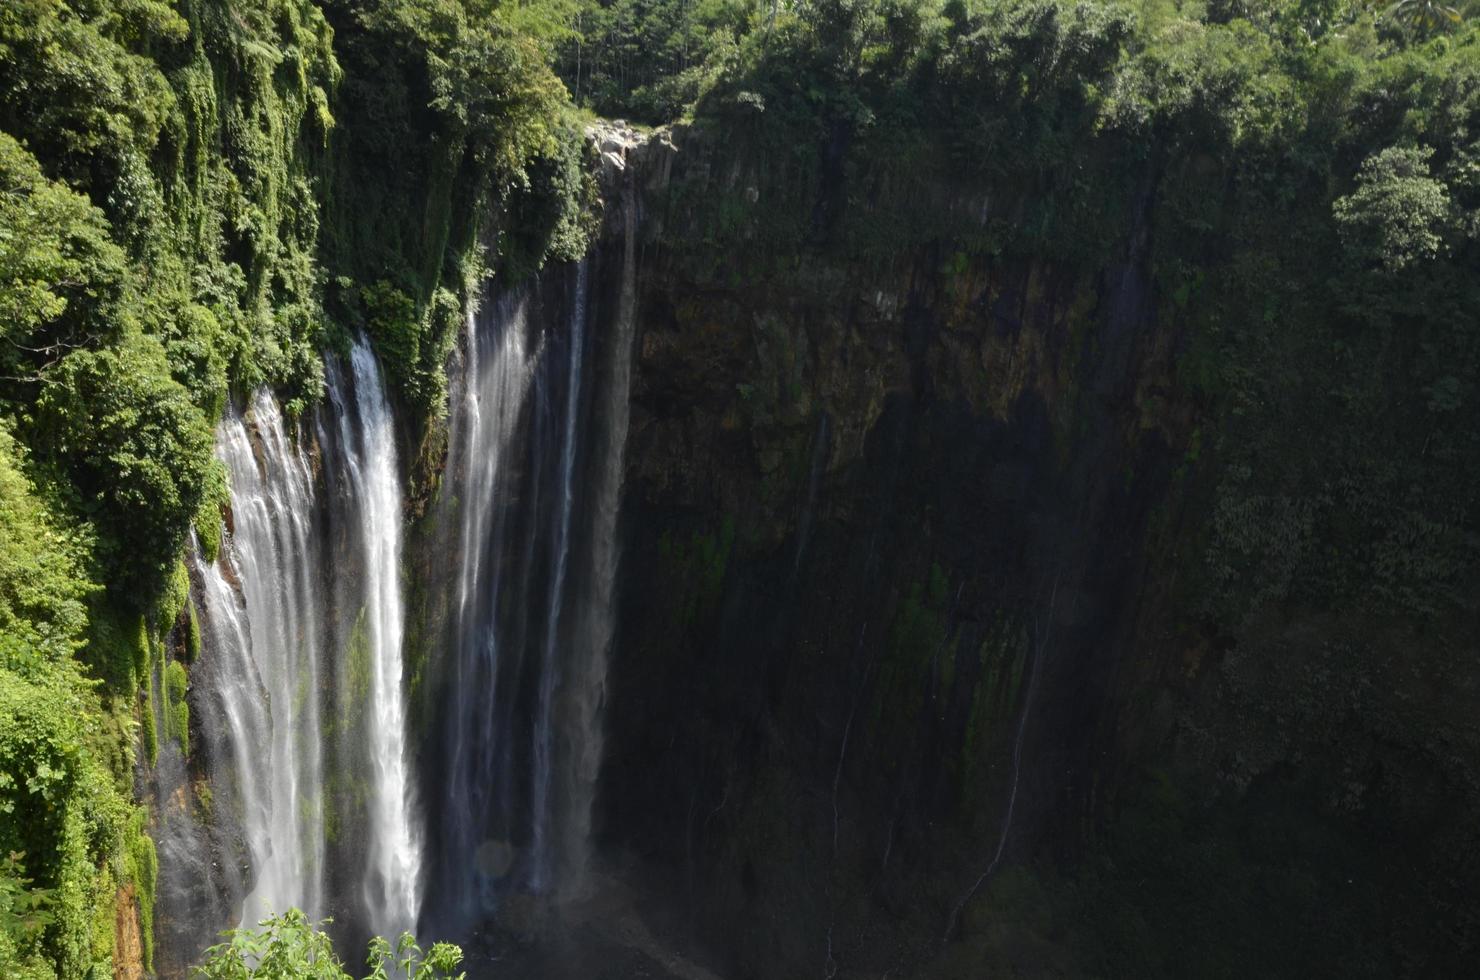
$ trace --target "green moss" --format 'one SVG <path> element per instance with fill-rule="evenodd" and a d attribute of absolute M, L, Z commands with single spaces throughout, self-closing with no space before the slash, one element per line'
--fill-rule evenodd
<path fill-rule="evenodd" d="M 134 809 L 125 829 L 122 851 L 126 878 L 134 884 L 137 899 L 145 970 L 153 971 L 154 937 L 154 911 L 157 894 L 158 860 L 154 842 L 146 832 L 148 813 L 143 806 Z"/>
<path fill-rule="evenodd" d="M 187 662 L 193 664 L 198 660 L 202 647 L 202 640 L 198 614 L 193 601 L 186 604 L 186 625 L 185 648 Z"/>
<path fill-rule="evenodd" d="M 927 581 L 912 584 L 897 606 L 889 633 L 892 655 L 901 662 L 919 666 L 928 666 L 944 647 L 947 638 L 945 617 L 946 611 L 947 587 L 943 571 L 939 565 L 932 565 Z"/>
<path fill-rule="evenodd" d="M 911 763 L 905 755 L 916 743 L 914 733 L 918 720 L 933 698 L 937 701 L 947 695 L 954 680 L 954 649 L 947 623 L 950 601 L 947 575 L 939 564 L 933 564 L 921 579 L 909 583 L 895 604 L 872 692 L 867 731 L 887 770 L 892 773 Z"/>
<path fill-rule="evenodd" d="M 735 522 L 733 516 L 726 514 L 723 520 L 717 536 L 707 535 L 694 535 L 691 552 L 695 557 L 700 578 L 703 605 L 712 606 L 719 599 L 735 540 Z"/>
<path fill-rule="evenodd" d="M 686 540 L 677 539 L 671 528 L 665 528 L 658 541 L 658 552 L 664 563 L 663 577 L 675 584 L 674 605 L 680 627 L 686 629 L 715 609 L 722 597 L 725 579 L 734 550 L 736 537 L 736 523 L 732 515 L 726 515 L 715 532 L 692 531 Z"/>
<path fill-rule="evenodd" d="M 183 701 L 186 695 L 188 679 L 184 665 L 177 661 L 170 661 L 166 667 L 165 676 L 165 687 L 169 701 L 173 704 Z"/>
<path fill-rule="evenodd" d="M 956 661 L 959 654 L 958 644 L 946 644 L 939 657 L 939 690 L 942 697 L 948 696 L 953 689 L 956 671 Z"/>
<path fill-rule="evenodd" d="M 196 781 L 192 784 L 198 817 L 202 823 L 210 823 L 214 818 L 214 809 L 215 805 L 214 794 L 209 781 L 203 779 Z"/>
<path fill-rule="evenodd" d="M 343 728 L 347 731 L 354 730 L 362 716 L 362 707 L 367 704 L 372 677 L 371 653 L 366 610 L 362 608 L 356 618 L 351 633 L 346 653 L 344 670 L 347 687 L 340 697 L 343 712 L 342 717 Z"/>
<path fill-rule="evenodd" d="M 223 535 L 223 513 L 230 503 L 229 487 L 224 466 L 219 460 L 213 460 L 213 464 L 207 476 L 206 490 L 202 498 L 200 509 L 194 518 L 193 523 L 202 558 L 208 563 L 215 563 L 219 556 Z"/>
<path fill-rule="evenodd" d="M 995 773 L 1000 772 L 998 750 L 1012 731 L 1012 725 L 1022 707 L 1019 702 L 1022 676 L 1031 649 L 1026 629 L 1011 616 L 999 611 L 993 618 L 983 641 L 975 652 L 979 665 L 978 681 L 973 691 L 959 771 L 964 782 L 962 789 L 963 798 L 969 802 L 982 799 L 993 790 L 992 780 Z"/>
<path fill-rule="evenodd" d="M 188 603 L 190 585 L 188 571 L 183 561 L 176 561 L 172 572 L 166 579 L 154 602 L 151 614 L 154 630 L 161 635 L 168 633 L 179 620 Z"/>
<path fill-rule="evenodd" d="M 131 698 L 149 669 L 149 643 L 145 619 L 141 613 L 117 608 L 113 603 L 99 597 L 90 604 L 86 643 L 81 656 L 94 674 L 103 680 L 110 692 Z"/>
<path fill-rule="evenodd" d="M 153 672 L 146 673 L 147 683 L 140 697 L 141 727 L 140 731 L 143 741 L 145 757 L 151 766 L 157 764 L 158 754 L 159 732 L 154 704 L 156 695 Z"/>
<path fill-rule="evenodd" d="M 168 734 L 176 739 L 182 752 L 187 755 L 189 751 L 189 706 L 186 698 L 188 682 L 186 667 L 178 661 L 170 661 L 165 668 L 165 709 L 168 721 Z"/>

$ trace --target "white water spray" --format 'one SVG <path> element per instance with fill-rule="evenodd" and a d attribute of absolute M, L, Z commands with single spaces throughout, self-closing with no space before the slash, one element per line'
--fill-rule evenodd
<path fill-rule="evenodd" d="M 523 294 L 507 297 L 494 306 L 485 331 L 474 317 L 469 318 L 462 378 L 463 393 L 453 407 L 448 468 L 458 528 L 459 560 L 452 634 L 456 645 L 449 659 L 453 681 L 445 711 L 447 765 L 443 789 L 446 810 L 441 828 L 457 874 L 442 870 L 442 897 L 461 913 L 474 906 L 472 891 L 477 888 L 480 908 L 492 902 L 489 878 L 505 870 L 507 842 L 489 838 L 501 785 L 510 778 L 508 757 L 501 730 L 508 720 L 500 715 L 499 662 L 503 647 L 498 630 L 497 599 L 503 584 L 504 501 L 500 498 L 510 465 L 510 448 L 518 433 L 537 357 L 527 354 L 525 345 L 527 302 Z"/>
<path fill-rule="evenodd" d="M 555 735 L 554 694 L 561 675 L 559 643 L 571 548 L 571 525 L 574 508 L 577 423 L 582 386 L 588 267 L 584 260 L 577 268 L 568 342 L 569 364 L 561 446 L 558 511 L 553 551 L 554 559 L 547 610 L 542 670 L 540 677 L 534 752 L 535 776 L 533 805 L 534 864 L 531 885 L 539 893 L 550 885 L 552 859 L 548 839 L 553 819 L 550 796 L 555 763 L 554 754 Z"/>
<path fill-rule="evenodd" d="M 570 813 L 563 827 L 563 846 L 569 869 L 568 889 L 578 893 L 584 888 L 591 833 L 592 809 L 604 746 L 602 725 L 608 658 L 616 623 L 616 587 L 620 551 L 617 533 L 630 413 L 630 394 L 636 313 L 636 227 L 635 194 L 630 184 L 623 198 L 624 246 L 618 305 L 611 331 L 611 350 L 602 401 L 595 414 L 605 428 L 600 446 L 600 465 L 593 502 L 591 589 L 582 615 L 583 641 L 575 652 L 575 667 L 568 686 L 573 759 L 565 771 L 570 782 Z"/>
<path fill-rule="evenodd" d="M 254 883 L 242 906 L 242 922 L 251 925 L 266 914 L 297 906 L 314 918 L 322 914 L 325 846 L 318 688 L 323 633 L 319 610 L 323 571 L 312 542 L 313 480 L 306 455 L 290 439 L 276 402 L 264 390 L 253 398 L 249 420 L 233 412 L 220 427 L 217 451 L 231 482 L 234 528 L 217 563 L 207 563 L 194 551 L 209 658 L 202 667 L 230 754 L 229 770 L 241 811 L 241 823 Z"/>
<path fill-rule="evenodd" d="M 402 498 L 393 423 L 376 360 L 367 343 L 360 337 L 351 352 L 355 406 L 351 412 L 340 385 L 331 386 L 350 485 L 360 506 L 355 545 L 360 552 L 370 676 L 367 712 L 369 840 L 363 895 L 372 930 L 391 938 L 415 927 L 420 904 L 421 844 L 413 819 L 414 805 L 406 742 L 406 714 L 402 665 L 404 609 L 400 586 Z"/>

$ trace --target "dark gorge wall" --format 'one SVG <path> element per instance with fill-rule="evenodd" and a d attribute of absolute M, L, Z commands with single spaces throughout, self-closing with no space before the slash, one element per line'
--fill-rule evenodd
<path fill-rule="evenodd" d="M 1433 718 L 1391 721 L 1397 703 L 1370 688 L 1403 640 L 1378 638 L 1390 655 L 1331 651 L 1365 630 L 1360 610 L 1266 606 L 1230 629 L 1198 611 L 1220 464 L 1201 448 L 1217 417 L 1177 373 L 1188 352 L 1189 317 L 1153 274 L 1159 184 L 1152 167 L 1121 205 L 1128 220 L 1099 263 L 954 253 L 949 238 L 901 241 L 886 261 L 863 257 L 856 230 L 899 203 L 840 189 L 841 173 L 798 175 L 757 160 L 711 131 L 679 129 L 626 152 L 640 190 L 637 345 L 623 520 L 622 602 L 606 702 L 607 750 L 596 825 L 602 845 L 644 856 L 734 977 L 905 975 L 1217 973 L 1224 969 L 1391 971 L 1449 962 L 1465 948 L 1469 913 L 1435 913 L 1469 893 L 1474 849 L 1448 815 L 1473 811 L 1466 766 L 1444 761 Z M 806 238 L 790 251 L 764 242 L 768 195 L 805 216 Z M 1464 839 L 1410 847 L 1401 861 L 1357 859 L 1396 835 L 1414 841 L 1437 820 Z M 968 228 L 986 199 L 965 192 L 933 203 Z M 1390 894 L 1407 895 L 1426 911 L 1379 913 Z M 1337 923 L 1320 942 L 1301 931 L 1325 914 Z M 1454 857 L 1446 880 L 1416 878 Z M 1378 921 L 1384 939 L 1349 945 Z M 1451 711 L 1469 695 L 1431 693 Z"/>
<path fill-rule="evenodd" d="M 742 251 L 702 272 L 682 252 L 688 230 L 650 221 L 641 264 L 639 356 L 626 502 L 625 611 L 608 702 L 611 745 L 603 793 L 609 835 L 681 870 L 708 931 L 750 976 L 832 969 L 919 967 L 956 928 L 962 900 L 999 857 L 1018 860 L 1046 841 L 1074 851 L 1116 764 L 1109 693 L 1133 640 L 1148 525 L 1170 482 L 1185 427 L 1162 403 L 1176 327 L 1158 320 L 1146 272 L 1146 231 L 1131 230 L 1119 265 L 1085 273 L 1029 261 L 944 268 L 938 248 L 907 249 L 878 274 L 853 268 L 823 247 L 796 255 L 794 268 L 751 278 Z M 659 218 L 670 186 L 694 179 L 686 136 L 643 202 Z"/>

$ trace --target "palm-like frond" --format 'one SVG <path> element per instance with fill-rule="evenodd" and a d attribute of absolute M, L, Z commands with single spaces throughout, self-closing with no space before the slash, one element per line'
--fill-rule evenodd
<path fill-rule="evenodd" d="M 1459 9 L 1455 6 L 1444 3 L 1440 0 L 1397 0 L 1383 11 L 1382 18 L 1404 25 L 1408 30 L 1423 33 L 1429 33 L 1461 22 L 1463 18 Z"/>

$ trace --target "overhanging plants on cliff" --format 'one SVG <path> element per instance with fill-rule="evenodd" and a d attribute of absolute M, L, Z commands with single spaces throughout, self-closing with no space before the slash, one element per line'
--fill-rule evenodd
<path fill-rule="evenodd" d="M 343 284 L 331 293 L 335 310 L 350 323 L 366 322 L 385 354 L 395 387 L 421 420 L 445 411 L 444 365 L 466 308 L 477 302 L 489 272 L 521 277 L 551 258 L 573 259 L 584 252 L 587 233 L 579 215 L 590 206 L 591 189 L 580 168 L 580 134 L 570 119 L 564 89 L 547 66 L 539 43 L 510 25 L 502 8 L 477 9 L 457 0 L 397 0 L 383 4 L 337 0 L 326 7 L 338 33 L 345 78 L 335 110 L 341 123 L 326 184 L 325 257 Z M 482 254 L 485 242 L 494 245 L 493 255 Z"/>

